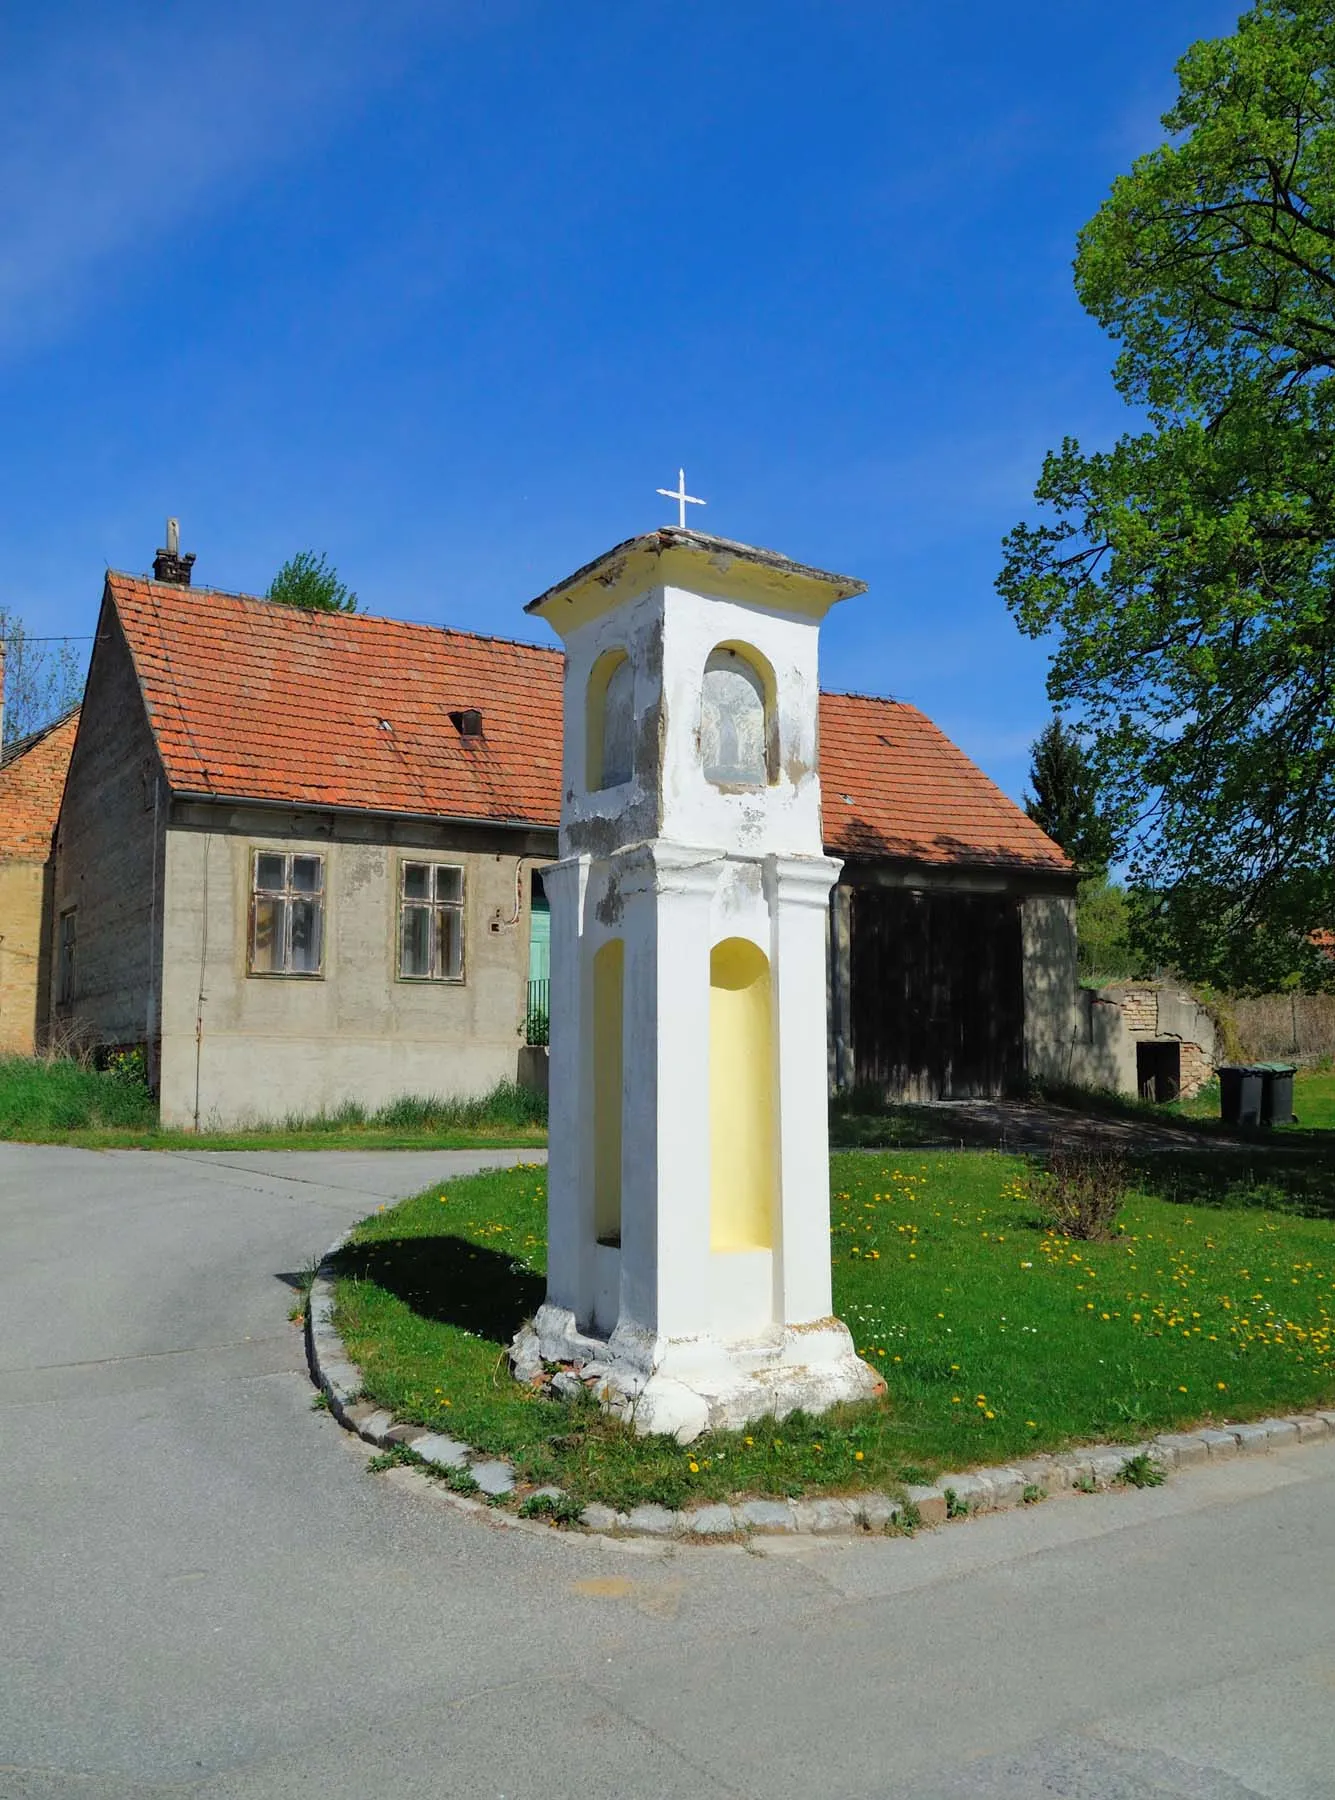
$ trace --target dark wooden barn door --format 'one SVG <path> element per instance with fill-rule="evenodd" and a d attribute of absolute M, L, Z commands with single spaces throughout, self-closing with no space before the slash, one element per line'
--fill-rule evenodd
<path fill-rule="evenodd" d="M 1023 1073 L 1023 979 L 1019 905 L 1012 898 L 897 889 L 855 888 L 851 896 L 851 1016 L 856 1080 L 880 1087 L 892 1099 L 993 1097 L 1012 1087 Z"/>

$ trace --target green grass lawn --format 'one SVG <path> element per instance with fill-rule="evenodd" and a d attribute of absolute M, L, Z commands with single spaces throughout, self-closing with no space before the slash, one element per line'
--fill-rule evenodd
<path fill-rule="evenodd" d="M 1322 1130 L 1335 1130 L 1335 1072 L 1325 1070 L 1321 1071 L 1300 1071 L 1295 1080 L 1295 1099 L 1294 1108 L 1298 1122 L 1297 1129 Z"/>
<path fill-rule="evenodd" d="M 874 1489 L 1098 1439 L 1129 1442 L 1203 1420 L 1261 1416 L 1335 1401 L 1335 1182 L 1310 1159 L 1212 1153 L 1144 1160 L 1113 1243 L 1080 1245 L 1043 1229 L 1029 1194 L 1035 1165 L 992 1153 L 841 1154 L 832 1160 L 834 1301 L 862 1353 L 887 1379 L 885 1401 L 704 1438 L 684 1449 L 665 1439 L 638 1439 L 591 1407 L 573 1409 L 516 1386 L 508 1372 L 503 1346 L 543 1299 L 546 1173 L 537 1166 L 453 1182 L 370 1216 L 339 1260 L 337 1320 L 370 1397 L 396 1413 L 513 1460 L 526 1481 L 559 1483 L 574 1499 L 628 1506 L 650 1498 L 675 1507 L 700 1499 Z"/>
<path fill-rule="evenodd" d="M 1335 1072 L 1328 1069 L 1299 1069 L 1294 1081 L 1294 1109 L 1297 1125 L 1273 1128 L 1288 1135 L 1335 1130 Z M 1179 1110 L 1185 1117 L 1218 1119 L 1220 1099 L 1218 1082 L 1213 1082 L 1190 1101 L 1181 1103 Z"/>
<path fill-rule="evenodd" d="M 240 1130 L 198 1132 L 162 1129 L 155 1100 L 132 1068 L 97 1070 L 72 1060 L 0 1057 L 0 1140 L 64 1144 L 82 1148 L 203 1149 L 415 1149 L 540 1146 L 546 1142 L 546 1099 L 514 1084 L 503 1084 L 478 1099 L 403 1098 L 371 1111 L 353 1102 L 328 1112 L 259 1121 Z"/>

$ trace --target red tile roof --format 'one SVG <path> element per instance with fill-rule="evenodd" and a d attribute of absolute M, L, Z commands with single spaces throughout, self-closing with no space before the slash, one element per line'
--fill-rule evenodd
<path fill-rule="evenodd" d="M 12 746 L 0 768 L 0 858 L 44 861 L 49 855 L 80 715 L 77 709 L 18 746 Z"/>
<path fill-rule="evenodd" d="M 925 864 L 994 864 L 1069 871 L 1072 865 L 1055 843 L 919 710 L 907 703 L 853 694 L 822 693 L 820 714 L 823 817 L 827 846 L 841 855 L 902 859 Z"/>
<path fill-rule="evenodd" d="M 258 600 L 112 574 L 106 582 L 129 643 L 170 785 L 173 791 L 366 810 L 556 825 L 560 807 L 562 659 L 553 651 L 378 617 L 306 612 Z M 467 708 L 482 712 L 483 737 L 464 740 L 449 715 Z"/>
<path fill-rule="evenodd" d="M 106 585 L 126 634 L 170 783 L 175 792 L 555 826 L 559 818 L 563 657 L 559 651 L 365 615 L 305 613 L 259 600 L 110 574 Z M 1070 866 L 1055 845 L 917 709 L 901 703 L 849 695 L 821 695 L 821 767 L 827 847 L 836 853 L 932 863 L 1006 864 L 1064 872 Z M 449 714 L 475 708 L 483 715 L 483 738 L 464 740 Z"/>

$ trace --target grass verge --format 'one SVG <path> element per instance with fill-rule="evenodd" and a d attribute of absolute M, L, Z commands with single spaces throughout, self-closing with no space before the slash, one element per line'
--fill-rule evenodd
<path fill-rule="evenodd" d="M 118 1068 L 99 1070 L 73 1060 L 0 1057 L 0 1138 L 65 1141 L 71 1132 L 88 1130 L 140 1134 L 155 1129 L 158 1108 L 138 1074 Z"/>
<path fill-rule="evenodd" d="M 1088 1116 L 1100 1116 L 1137 1124 L 1180 1129 L 1184 1135 L 1220 1136 L 1264 1146 L 1282 1143 L 1294 1148 L 1326 1149 L 1330 1142 L 1326 1134 L 1335 1130 L 1335 1074 L 1326 1069 L 1300 1069 L 1295 1077 L 1294 1098 L 1295 1124 L 1281 1126 L 1245 1127 L 1224 1124 L 1220 1116 L 1220 1087 L 1215 1079 L 1189 1100 L 1158 1104 L 1109 1090 L 1054 1083 L 1041 1084 L 1036 1090 L 1037 1098 Z"/>
<path fill-rule="evenodd" d="M 1299 1139 L 1310 1133 L 1335 1131 L 1335 1073 L 1328 1069 L 1299 1069 L 1294 1082 L 1294 1110 L 1297 1122 L 1293 1125 L 1272 1128 L 1287 1137 Z M 1180 1103 L 1180 1114 L 1186 1118 L 1218 1121 L 1220 1101 L 1219 1085 L 1216 1080 L 1189 1101 Z"/>
<path fill-rule="evenodd" d="M 1310 1407 L 1335 1398 L 1335 1187 L 1312 1179 L 1311 1157 L 1265 1162 L 1204 1153 L 1183 1170 L 1145 1159 L 1113 1242 L 1081 1245 L 1053 1235 L 1034 1215 L 1031 1162 L 998 1154 L 910 1153 L 832 1159 L 835 1306 L 889 1386 L 884 1401 L 705 1437 L 684 1448 L 662 1438 L 640 1439 L 590 1406 L 568 1406 L 519 1387 L 508 1374 L 504 1345 L 543 1298 L 546 1173 L 537 1165 L 446 1184 L 365 1219 L 339 1261 L 336 1318 L 369 1398 L 410 1419 L 512 1460 L 526 1483 L 558 1483 L 573 1499 L 627 1507 L 650 1500 L 674 1507 L 710 1499 L 892 1489 L 947 1469 L 1007 1461 L 1093 1439 L 1129 1442 L 1207 1419 L 1238 1419 Z"/>
<path fill-rule="evenodd" d="M 483 1096 L 463 1099 L 405 1096 L 373 1110 L 351 1101 L 328 1111 L 255 1121 L 240 1129 L 191 1131 L 161 1128 L 156 1103 L 132 1064 L 100 1070 L 65 1059 L 0 1058 L 0 1140 L 65 1144 L 81 1148 L 204 1149 L 385 1149 L 486 1147 L 490 1145 L 535 1146 L 546 1143 L 546 1098 L 514 1083 L 502 1083 Z"/>

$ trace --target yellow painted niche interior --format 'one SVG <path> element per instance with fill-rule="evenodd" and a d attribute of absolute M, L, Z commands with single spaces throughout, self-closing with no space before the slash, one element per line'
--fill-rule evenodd
<path fill-rule="evenodd" d="M 588 683 L 585 713 L 585 787 L 591 792 L 619 785 L 630 778 L 630 716 L 633 675 L 626 652 L 618 647 L 601 653 L 595 662 Z"/>
<path fill-rule="evenodd" d="M 712 948 L 710 963 L 711 1248 L 716 1251 L 774 1248 L 776 1201 L 775 1158 L 776 1119 L 772 989 L 769 961 L 755 943 L 731 937 Z"/>
<path fill-rule="evenodd" d="M 621 1235 L 621 1190 L 624 992 L 624 942 L 618 938 L 603 945 L 593 958 L 594 1102 L 594 1219 L 597 1242 L 619 1246 Z"/>

